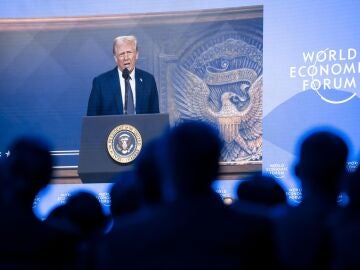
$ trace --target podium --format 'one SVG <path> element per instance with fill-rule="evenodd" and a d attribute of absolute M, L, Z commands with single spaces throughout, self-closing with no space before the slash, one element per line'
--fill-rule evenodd
<path fill-rule="evenodd" d="M 149 141 L 161 135 L 169 126 L 169 115 L 164 113 L 159 114 L 118 115 L 90 116 L 84 116 L 82 122 L 82 129 L 80 147 L 79 162 L 78 173 L 83 183 L 105 183 L 110 182 L 113 177 L 119 173 L 133 169 L 133 163 L 137 159 L 128 161 L 126 158 L 124 163 L 112 150 L 112 145 L 121 150 L 121 145 L 109 142 L 114 136 L 118 136 L 118 131 L 123 129 L 123 127 L 130 127 L 130 135 L 134 133 L 138 139 L 133 150 L 138 151 L 134 148 L 142 145 L 141 149 Z M 117 138 L 119 142 L 121 139 Z"/>

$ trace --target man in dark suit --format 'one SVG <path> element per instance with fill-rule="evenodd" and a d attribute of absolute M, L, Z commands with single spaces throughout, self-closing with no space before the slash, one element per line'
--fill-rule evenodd
<path fill-rule="evenodd" d="M 137 40 L 135 36 L 119 36 L 114 39 L 113 44 L 113 54 L 117 67 L 94 78 L 88 105 L 87 115 L 110 115 L 127 113 L 126 109 L 127 105 L 128 95 L 125 90 L 127 81 L 129 82 L 131 90 L 131 102 L 134 106 L 134 113 L 138 114 L 155 113 L 159 113 L 159 103 L 156 83 L 154 77 L 149 73 L 135 67 L 138 56 L 138 51 Z"/>

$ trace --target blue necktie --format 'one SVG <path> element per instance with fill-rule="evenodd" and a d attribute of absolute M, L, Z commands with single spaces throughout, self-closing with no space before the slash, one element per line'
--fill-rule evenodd
<path fill-rule="evenodd" d="M 130 82 L 131 77 L 129 75 L 125 80 L 125 105 L 124 114 L 134 114 L 135 112 L 134 106 L 134 102 L 133 95 L 131 87 Z"/>

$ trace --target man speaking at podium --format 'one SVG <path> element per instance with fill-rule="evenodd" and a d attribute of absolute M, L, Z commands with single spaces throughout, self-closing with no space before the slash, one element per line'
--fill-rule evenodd
<path fill-rule="evenodd" d="M 87 116 L 102 115 L 131 114 L 140 114 L 159 113 L 159 103 L 156 83 L 153 75 L 141 69 L 135 68 L 136 62 L 138 58 L 138 51 L 137 40 L 135 36 L 119 36 L 114 39 L 113 44 L 113 54 L 117 67 L 94 78 L 91 92 L 88 104 Z"/>

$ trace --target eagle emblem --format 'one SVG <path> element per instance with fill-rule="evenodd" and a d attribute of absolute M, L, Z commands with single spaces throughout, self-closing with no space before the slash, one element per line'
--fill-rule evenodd
<path fill-rule="evenodd" d="M 174 94 L 178 119 L 190 119 L 208 122 L 219 129 L 224 141 L 224 147 L 221 154 L 221 161 L 230 164 L 234 163 L 239 164 L 262 160 L 262 88 L 263 84 L 262 69 L 262 52 L 255 47 L 241 40 L 228 39 L 222 43 L 210 47 L 193 62 L 188 68 L 180 65 L 172 69 L 172 84 L 174 88 Z"/>

